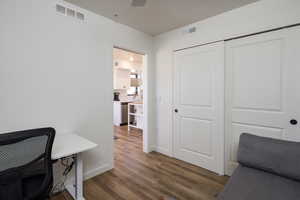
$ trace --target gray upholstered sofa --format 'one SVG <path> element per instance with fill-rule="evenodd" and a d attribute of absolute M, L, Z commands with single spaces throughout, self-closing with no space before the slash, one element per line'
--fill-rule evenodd
<path fill-rule="evenodd" d="M 222 193 L 218 196 L 218 200 L 300 200 L 300 143 L 279 140 L 256 136 L 248 134 L 241 134 L 238 152 L 238 159 L 239 165 L 229 180 Z"/>

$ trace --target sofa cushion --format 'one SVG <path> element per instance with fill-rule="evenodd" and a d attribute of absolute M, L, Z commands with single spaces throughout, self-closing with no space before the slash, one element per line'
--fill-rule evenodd
<path fill-rule="evenodd" d="M 261 137 L 245 133 L 240 136 L 240 140 L 238 154 L 238 162 L 245 166 L 254 168 L 262 170 L 282 176 L 296 180 L 300 180 L 300 142 L 293 142 Z"/>
<path fill-rule="evenodd" d="M 235 171 L 231 177 L 222 193 L 218 196 L 218 200 L 293 200 L 300 199 L 300 182 L 299 182 L 283 177 L 270 173 L 255 169 L 242 166 L 239 166 Z"/>

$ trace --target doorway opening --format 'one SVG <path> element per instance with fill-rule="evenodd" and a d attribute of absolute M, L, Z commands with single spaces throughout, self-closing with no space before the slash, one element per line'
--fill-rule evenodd
<path fill-rule="evenodd" d="M 129 149 L 132 149 L 143 152 L 146 138 L 145 133 L 146 117 L 144 95 L 144 82 L 146 55 L 117 47 L 113 47 L 113 118 L 115 149 L 115 153 L 118 154 L 118 151 L 125 151 Z"/>

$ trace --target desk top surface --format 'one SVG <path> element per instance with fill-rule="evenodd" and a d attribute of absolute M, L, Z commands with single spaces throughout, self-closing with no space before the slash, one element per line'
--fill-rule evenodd
<path fill-rule="evenodd" d="M 52 159 L 54 160 L 69 156 L 89 150 L 96 147 L 98 145 L 80 136 L 73 134 L 69 134 L 63 133 L 65 134 L 56 134 L 52 150 Z"/>

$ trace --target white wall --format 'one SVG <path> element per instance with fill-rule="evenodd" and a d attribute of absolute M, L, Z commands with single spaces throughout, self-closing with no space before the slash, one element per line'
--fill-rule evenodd
<path fill-rule="evenodd" d="M 0 0 L 0 7 L 0 120 L 0 132 L 2 132 L 48 126 L 55 127 L 58 133 L 74 131 L 78 134 L 100 145 L 97 148 L 84 154 L 84 167 L 85 175 L 89 177 L 111 168 L 113 160 L 112 105 L 112 49 L 113 45 L 123 46 L 135 50 L 143 51 L 149 55 L 148 72 L 150 76 L 148 81 L 153 84 L 153 68 L 152 37 L 123 25 L 117 24 L 105 18 L 58 0 Z M 55 12 L 55 5 L 57 1 L 83 12 L 86 16 L 86 21 L 82 22 Z M 152 98 L 148 97 L 149 106 L 154 109 L 154 87 L 149 84 Z M 155 127 L 152 112 L 149 121 L 149 127 Z"/>
<path fill-rule="evenodd" d="M 257 32 L 293 24 L 300 23 L 300 0 L 263 0 L 258 2 L 233 10 L 197 23 L 168 32 L 155 37 L 156 67 L 156 83 L 157 105 L 157 127 L 158 131 L 157 138 L 157 150 L 168 155 L 172 155 L 172 128 L 173 104 L 172 100 L 173 94 L 172 54 L 173 50 L 179 49 L 215 41 L 227 39 L 233 37 Z M 187 27 L 197 26 L 197 32 L 190 34 L 184 34 Z"/>

